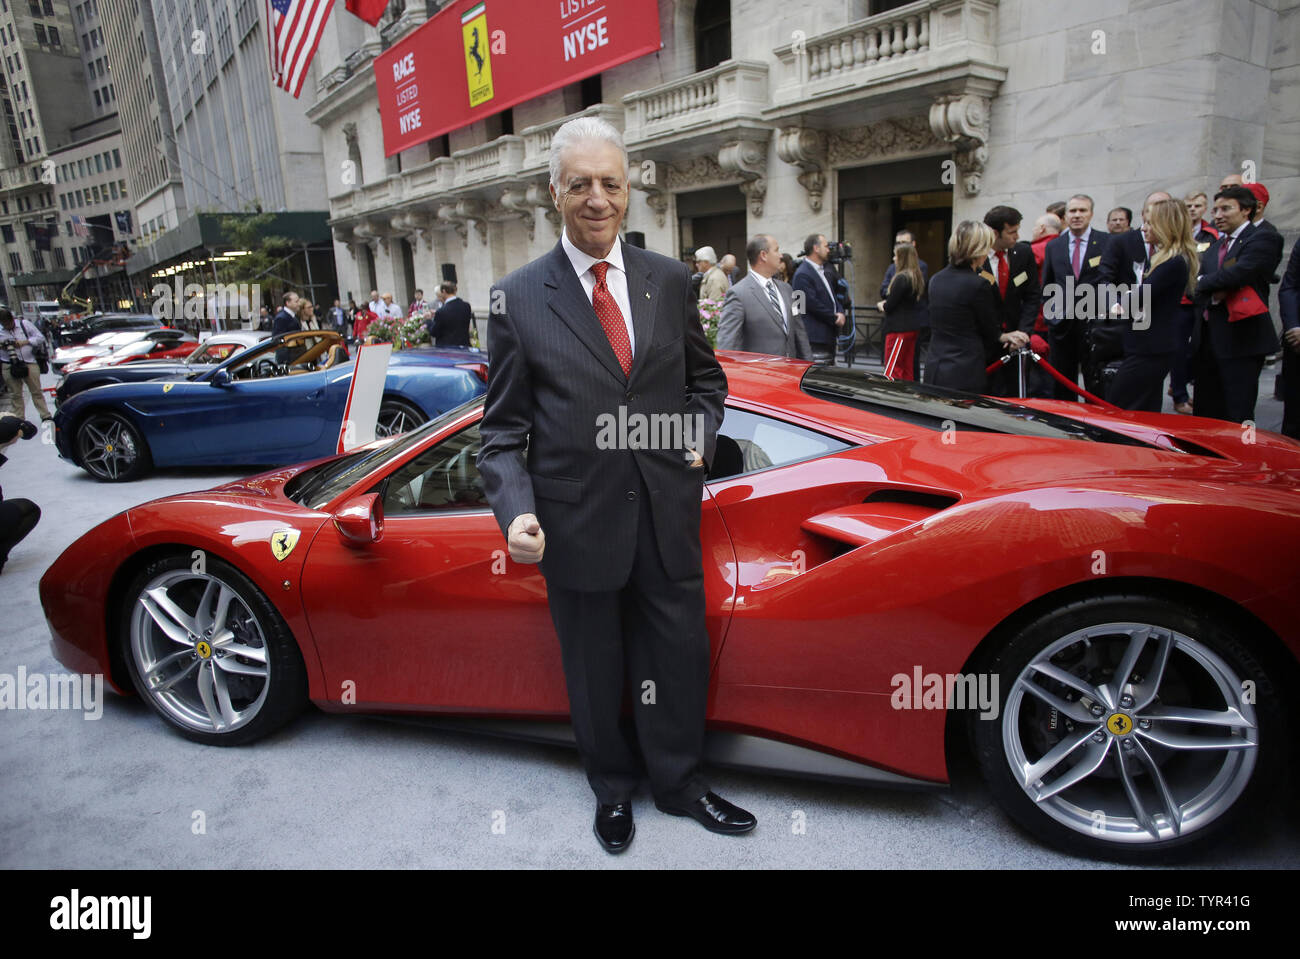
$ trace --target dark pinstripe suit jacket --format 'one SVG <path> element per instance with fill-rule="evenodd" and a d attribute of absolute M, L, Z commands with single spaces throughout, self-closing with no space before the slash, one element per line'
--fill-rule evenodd
<path fill-rule="evenodd" d="M 664 568 L 673 579 L 699 574 L 701 568 L 700 511 L 705 468 L 689 468 L 682 449 L 608 449 L 597 443 L 603 418 L 667 413 L 700 418 L 699 454 L 711 462 L 727 389 L 726 379 L 697 320 L 690 314 L 690 279 L 683 263 L 623 244 L 635 343 L 631 373 L 626 377 L 561 244 L 550 252 L 506 277 L 493 287 L 489 331 L 490 370 L 478 463 L 487 495 L 503 533 L 518 514 L 535 512 L 547 540 L 540 569 L 549 583 L 569 589 L 614 590 L 627 581 L 634 555 L 640 504 L 628 496 L 638 489 L 638 473 L 650 495 L 654 530 Z"/>

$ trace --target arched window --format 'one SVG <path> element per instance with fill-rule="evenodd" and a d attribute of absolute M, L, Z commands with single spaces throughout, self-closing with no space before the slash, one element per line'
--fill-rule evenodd
<path fill-rule="evenodd" d="M 696 71 L 705 71 L 731 58 L 730 11 L 730 0 L 699 0 L 695 14 Z"/>

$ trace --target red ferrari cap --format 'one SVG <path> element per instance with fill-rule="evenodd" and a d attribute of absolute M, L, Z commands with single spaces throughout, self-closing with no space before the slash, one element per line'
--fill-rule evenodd
<path fill-rule="evenodd" d="M 1262 183 L 1255 182 L 1246 184 L 1246 188 L 1252 193 L 1260 204 L 1267 205 L 1270 199 L 1269 192 Z"/>

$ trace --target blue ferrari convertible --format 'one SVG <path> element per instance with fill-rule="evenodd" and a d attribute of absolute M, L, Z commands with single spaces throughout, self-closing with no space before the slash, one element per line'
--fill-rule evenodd
<path fill-rule="evenodd" d="M 151 467 L 210 465 L 273 466 L 303 461 L 335 454 L 354 367 L 337 332 L 303 331 L 275 337 L 243 351 L 193 379 L 180 375 L 155 380 L 99 386 L 73 395 L 54 413 L 55 441 L 60 454 L 102 481 L 130 481 L 145 475 Z M 390 359 L 377 429 L 379 437 L 401 433 L 486 391 L 487 356 L 479 351 L 453 348 L 417 348 L 395 352 Z"/>

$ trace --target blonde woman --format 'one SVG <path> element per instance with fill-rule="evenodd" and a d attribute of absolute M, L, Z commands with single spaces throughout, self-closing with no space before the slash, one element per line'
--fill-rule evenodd
<path fill-rule="evenodd" d="M 1163 199 L 1152 202 L 1144 212 L 1142 231 L 1145 241 L 1155 248 L 1137 291 L 1134 306 L 1129 312 L 1132 320 L 1123 335 L 1124 358 L 1107 390 L 1106 400 L 1124 409 L 1161 412 L 1163 400 L 1163 385 L 1178 352 L 1184 296 L 1193 292 L 1198 260 L 1192 222 L 1184 202 L 1172 199 Z"/>
<path fill-rule="evenodd" d="M 884 374 L 892 379 L 913 380 L 915 348 L 922 317 L 920 303 L 924 290 L 924 283 L 915 247 L 910 243 L 898 243 L 894 249 L 894 273 L 884 298 L 876 305 L 884 314 Z"/>
<path fill-rule="evenodd" d="M 948 244 L 949 265 L 934 275 L 928 285 L 931 341 L 923 380 L 929 384 L 976 393 L 986 392 L 987 386 L 986 367 L 1000 355 L 1002 346 L 1018 344 L 1023 334 L 1018 331 L 1000 333 L 999 306 L 991 274 L 979 272 L 993 249 L 995 237 L 993 230 L 982 222 L 967 220 L 958 224 Z"/>
<path fill-rule="evenodd" d="M 314 307 L 313 303 L 303 298 L 300 302 L 298 314 L 301 329 L 306 330 L 320 330 L 320 324 L 315 315 Z"/>

